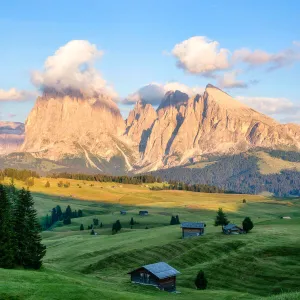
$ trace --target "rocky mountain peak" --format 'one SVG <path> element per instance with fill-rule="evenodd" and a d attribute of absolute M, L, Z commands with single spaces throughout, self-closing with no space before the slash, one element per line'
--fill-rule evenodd
<path fill-rule="evenodd" d="M 182 92 L 178 90 L 174 91 L 168 91 L 165 95 L 159 107 L 158 106 L 158 110 L 169 107 L 174 106 L 172 107 L 177 107 L 181 105 L 186 103 L 188 101 L 189 97 L 187 94 Z"/>

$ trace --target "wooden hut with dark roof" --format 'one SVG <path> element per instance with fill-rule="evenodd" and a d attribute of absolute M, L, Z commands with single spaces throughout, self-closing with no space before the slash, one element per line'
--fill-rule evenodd
<path fill-rule="evenodd" d="M 155 286 L 160 289 L 165 291 L 172 292 L 176 291 L 176 276 L 181 273 L 166 263 L 164 262 L 159 262 L 153 264 L 145 265 L 128 273 L 131 275 L 131 282 L 146 285 L 150 285 Z"/>
<path fill-rule="evenodd" d="M 204 229 L 206 226 L 206 224 L 202 222 L 184 222 L 182 224 L 181 222 L 182 233 L 182 239 L 190 237 L 200 236 L 204 234 Z"/>
<path fill-rule="evenodd" d="M 222 229 L 224 234 L 242 234 L 246 232 L 241 228 L 238 226 L 234 224 L 229 224 L 225 226 L 224 225 Z"/>

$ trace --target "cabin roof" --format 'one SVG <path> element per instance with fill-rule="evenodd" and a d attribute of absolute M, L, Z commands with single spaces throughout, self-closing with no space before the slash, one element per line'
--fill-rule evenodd
<path fill-rule="evenodd" d="M 225 226 L 224 225 L 223 229 L 228 230 L 230 230 L 234 228 L 239 228 L 237 225 L 233 224 L 229 224 Z"/>
<path fill-rule="evenodd" d="M 205 223 L 201 222 L 184 222 L 182 223 L 181 224 L 181 228 L 203 228 L 205 227 Z"/>
<path fill-rule="evenodd" d="M 141 210 L 138 212 L 143 213 L 148 213 L 148 211 L 146 210 Z"/>
<path fill-rule="evenodd" d="M 164 279 L 170 277 L 176 276 L 176 275 L 181 273 L 166 263 L 164 262 L 159 262 L 157 263 L 146 265 L 144 265 L 143 268 L 147 270 L 154 275 L 159 279 Z M 133 271 L 129 273 L 129 274 L 133 272 Z"/>

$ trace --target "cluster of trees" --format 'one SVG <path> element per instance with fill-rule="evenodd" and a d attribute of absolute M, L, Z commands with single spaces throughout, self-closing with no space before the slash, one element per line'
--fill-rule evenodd
<path fill-rule="evenodd" d="M 72 211 L 70 205 L 68 205 L 64 213 L 59 205 L 55 206 L 57 207 L 52 208 L 51 215 L 51 217 L 47 216 L 49 215 L 47 213 L 46 219 L 44 223 L 44 229 L 48 229 L 49 228 L 58 221 L 63 221 L 64 226 L 65 225 L 67 225 L 71 224 L 71 219 L 74 218 L 83 217 L 83 211 L 79 209 L 78 211 L 76 210 Z"/>
<path fill-rule="evenodd" d="M 41 242 L 41 236 L 40 234 L 41 228 L 37 218 L 37 214 L 34 208 L 34 201 L 29 191 L 24 189 L 17 191 L 13 186 L 7 189 L 2 185 L 0 185 L 0 268 L 12 268 L 17 266 L 21 266 L 25 268 L 39 269 L 42 264 L 42 259 L 46 252 L 46 247 Z"/>
<path fill-rule="evenodd" d="M 11 168 L 5 168 L 4 170 L 0 170 L 0 179 L 4 179 L 4 177 L 8 177 L 23 181 L 25 182 L 26 179 L 31 178 L 38 178 L 40 177 L 38 173 L 34 171 L 24 169 L 20 170 Z"/>
<path fill-rule="evenodd" d="M 282 197 L 293 195 L 300 196 L 300 172 L 293 170 L 285 170 L 278 174 L 268 174 L 264 175 L 260 173 L 258 166 L 258 158 L 253 155 L 243 154 L 237 154 L 239 155 L 223 156 L 220 158 L 214 157 L 217 161 L 213 164 L 208 165 L 204 168 L 189 168 L 179 167 L 156 171 L 151 173 L 154 176 L 158 176 L 164 181 L 170 182 L 174 181 L 179 182 L 184 182 L 189 185 L 200 184 L 211 186 L 215 186 L 227 193 L 236 192 L 234 193 L 257 194 L 266 191 L 273 193 L 277 196 Z M 292 160 L 291 155 L 288 159 Z M 274 155 L 274 152 L 269 152 Z"/>
<path fill-rule="evenodd" d="M 173 190 L 182 190 L 195 192 L 214 193 L 224 193 L 226 192 L 222 189 L 215 186 L 204 184 L 188 184 L 183 182 L 171 180 L 168 185 L 164 185 L 164 189 Z"/>
<path fill-rule="evenodd" d="M 100 174 L 91 175 L 89 174 L 75 174 L 64 172 L 62 173 L 54 173 L 49 177 L 54 178 L 64 178 L 69 179 L 84 180 L 88 181 L 109 182 L 113 182 L 125 184 L 135 184 L 150 183 L 161 182 L 161 179 L 159 177 L 150 175 L 146 175 L 126 176 L 116 176 Z"/>
<path fill-rule="evenodd" d="M 287 161 L 294 162 L 300 162 L 300 153 L 298 152 L 291 151 L 273 150 L 269 150 L 268 153 L 273 157 L 279 158 Z"/>
<path fill-rule="evenodd" d="M 219 208 L 217 214 L 215 218 L 215 226 L 223 226 L 221 227 L 228 225 L 230 222 L 227 217 L 225 213 L 223 212 L 222 208 Z M 250 217 L 246 217 L 243 221 L 242 223 L 242 227 L 245 232 L 247 233 L 251 230 L 253 229 L 254 225 Z"/>
<path fill-rule="evenodd" d="M 59 181 L 57 184 L 58 187 L 62 187 L 66 188 L 70 187 L 70 182 L 66 181 L 65 184 L 63 181 Z"/>
<path fill-rule="evenodd" d="M 177 214 L 176 216 L 172 216 L 171 218 L 170 225 L 175 225 L 180 224 L 179 217 Z"/>
<path fill-rule="evenodd" d="M 114 234 L 119 232 L 122 228 L 122 226 L 119 220 L 117 220 L 114 224 L 113 222 L 112 229 L 112 233 Z"/>

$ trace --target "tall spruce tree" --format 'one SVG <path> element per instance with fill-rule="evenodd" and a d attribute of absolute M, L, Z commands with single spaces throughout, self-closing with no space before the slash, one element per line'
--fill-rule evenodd
<path fill-rule="evenodd" d="M 17 263 L 27 268 L 39 269 L 42 264 L 42 259 L 46 252 L 46 247 L 41 244 L 41 236 L 40 234 L 41 228 L 37 218 L 37 214 L 34 208 L 34 202 L 32 197 L 29 191 L 27 191 L 23 188 L 19 193 L 19 196 L 16 204 L 15 211 L 15 226 L 14 226 L 16 245 L 17 246 L 16 257 Z"/>
<path fill-rule="evenodd" d="M 69 204 L 66 209 L 65 214 L 66 218 L 69 218 L 67 217 L 72 218 L 72 210 Z"/>
<path fill-rule="evenodd" d="M 215 219 L 215 226 L 219 226 L 221 225 L 222 227 L 228 224 L 229 224 L 229 220 L 228 220 L 226 215 L 223 211 L 222 208 L 219 208 L 217 214 L 216 218 Z"/>
<path fill-rule="evenodd" d="M 12 219 L 12 215 L 11 204 L 8 198 L 7 193 L 3 185 L 0 185 L 0 268 L 12 268 L 14 265 L 15 254 L 15 250 L 13 238 L 12 223 L 13 225 Z"/>

